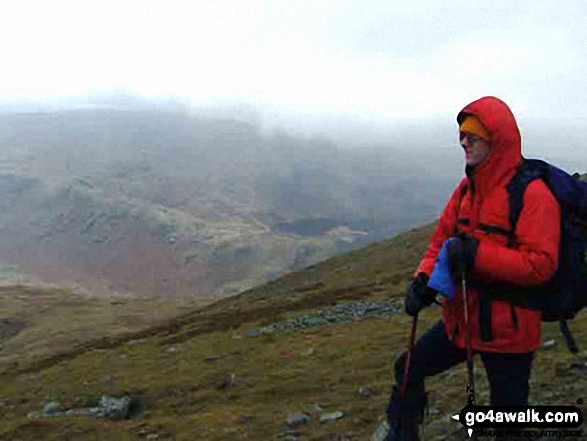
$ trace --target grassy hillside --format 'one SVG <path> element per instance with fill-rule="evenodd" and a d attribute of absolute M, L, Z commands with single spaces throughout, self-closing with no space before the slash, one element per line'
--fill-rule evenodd
<path fill-rule="evenodd" d="M 57 361 L 68 356 L 124 339 L 125 335 L 133 336 L 138 332 L 143 332 L 159 323 L 166 324 L 182 313 L 218 300 L 218 296 L 179 296 L 171 300 L 135 296 L 131 297 L 111 296 L 89 297 L 69 289 L 47 286 L 21 284 L 0 286 L 0 372 L 7 373 L 27 368 L 36 363 L 45 363 L 49 360 Z"/>
<path fill-rule="evenodd" d="M 65 289 L 27 287 L 22 285 L 4 287 L 0 292 L 1 318 L 7 322 L 26 323 L 26 332 L 21 332 L 4 344 L 2 354 L 7 361 L 18 360 L 18 365 L 11 368 L 23 371 L 33 370 L 38 366 L 50 365 L 85 351 L 90 347 L 110 348 L 129 340 L 157 335 L 173 340 L 184 340 L 199 334 L 230 329 L 253 320 L 274 320 L 294 311 L 330 305 L 338 301 L 366 298 L 383 299 L 400 292 L 432 229 L 425 227 L 378 244 L 324 261 L 303 271 L 288 274 L 274 281 L 220 301 L 217 296 L 179 296 L 171 300 L 157 300 L 132 296 L 122 298 L 118 297 L 89 298 Z M 57 342 L 53 333 L 56 328 L 60 333 Z M 40 350 L 28 351 L 29 343 Z"/>
<path fill-rule="evenodd" d="M 424 250 L 432 228 L 427 227 L 319 264 L 257 288 L 200 309 L 192 309 L 156 326 L 104 340 L 89 339 L 70 345 L 70 351 L 62 350 L 59 358 L 47 356 L 25 361 L 3 373 L 0 383 L 0 440 L 94 440 L 101 439 L 124 440 L 285 440 L 368 440 L 384 410 L 391 382 L 390 371 L 395 356 L 403 351 L 408 338 L 410 318 L 402 314 L 251 337 L 251 328 L 326 309 L 331 305 L 359 299 L 384 300 L 395 296 L 400 304 L 404 284 Z M 544 340 L 557 339 L 558 347 L 538 352 L 532 381 L 531 402 L 573 404 L 587 391 L 587 376 L 569 372 L 571 357 L 562 344 L 557 329 L 545 325 Z M 427 382 L 431 393 L 430 414 L 423 429 L 423 440 L 464 440 L 462 427 L 447 418 L 465 404 L 466 371 L 461 366 Z M 114 421 L 85 416 L 53 417 L 26 417 L 31 412 L 40 412 L 47 401 L 58 400 L 63 410 L 94 403 L 104 394 L 115 396 L 129 395 L 139 403 L 137 412 L 130 420 Z M 572 326 L 584 348 L 587 343 L 587 314 L 582 314 Z M 302 412 L 310 416 L 310 422 L 290 430 L 284 425 L 289 415 Z M 488 392 L 480 361 L 477 360 L 479 402 L 487 402 Z M 433 306 L 423 314 L 420 332 L 438 319 L 439 309 Z M 342 411 L 345 415 L 335 422 L 319 423 L 320 409 L 324 412 Z M 46 309 L 41 314 L 60 322 L 63 312 Z M 49 334 L 37 332 L 37 344 L 54 339 Z M 116 305 L 118 314 L 124 314 L 126 305 Z M 80 311 L 89 324 L 95 318 Z"/>

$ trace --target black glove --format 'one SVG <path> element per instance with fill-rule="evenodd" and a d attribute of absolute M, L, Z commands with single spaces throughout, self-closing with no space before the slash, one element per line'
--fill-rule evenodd
<path fill-rule="evenodd" d="M 479 241 L 476 239 L 463 233 L 460 233 L 454 236 L 448 246 L 448 255 L 450 270 L 455 280 L 461 280 L 463 273 L 468 274 L 473 267 L 475 263 Z"/>
<path fill-rule="evenodd" d="M 429 278 L 425 273 L 421 272 L 416 278 L 412 278 L 408 283 L 407 289 L 407 293 L 405 297 L 405 309 L 406 313 L 412 316 L 417 315 L 419 311 L 425 307 L 430 305 L 435 301 L 436 291 L 427 286 Z"/>

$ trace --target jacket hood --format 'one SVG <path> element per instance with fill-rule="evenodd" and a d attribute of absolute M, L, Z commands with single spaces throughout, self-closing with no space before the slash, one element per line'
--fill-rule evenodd
<path fill-rule="evenodd" d="M 474 179 L 477 188 L 484 192 L 495 186 L 513 174 L 522 161 L 521 144 L 521 137 L 517 123 L 511 110 L 505 103 L 496 97 L 489 96 L 478 99 L 462 109 L 457 116 L 458 125 L 469 115 L 474 115 L 481 121 L 490 132 L 492 149 L 487 159 L 474 170 Z"/>

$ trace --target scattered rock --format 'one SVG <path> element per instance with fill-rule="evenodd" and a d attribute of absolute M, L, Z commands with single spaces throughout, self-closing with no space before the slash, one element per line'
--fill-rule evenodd
<path fill-rule="evenodd" d="M 364 427 L 371 426 L 372 424 L 372 420 L 370 417 L 364 416 L 359 416 L 352 419 L 352 421 L 353 425 L 357 427 Z"/>
<path fill-rule="evenodd" d="M 311 347 L 313 348 L 308 349 L 307 354 L 309 355 L 313 355 L 317 353 L 317 349 L 315 347 Z"/>
<path fill-rule="evenodd" d="M 304 414 L 293 414 L 289 416 L 288 415 L 287 421 L 286 421 L 289 426 L 296 426 L 304 424 L 306 424 L 310 421 L 310 417 L 308 415 Z"/>
<path fill-rule="evenodd" d="M 336 421 L 344 416 L 344 413 L 339 411 L 335 411 L 337 412 L 327 413 L 323 414 L 320 418 L 320 423 Z"/>
<path fill-rule="evenodd" d="M 252 416 L 247 414 L 243 414 L 238 416 L 237 421 L 238 422 L 242 424 L 245 424 L 251 421 L 252 420 Z"/>
<path fill-rule="evenodd" d="M 587 375 L 587 362 L 572 362 L 570 368 L 570 372 L 574 374 L 583 375 Z"/>
<path fill-rule="evenodd" d="M 42 374 L 38 373 L 30 373 L 28 374 L 24 374 L 20 376 L 19 377 L 19 381 L 25 382 L 34 382 L 38 381 L 42 379 Z M 4 350 L 2 345 L 0 345 L 0 346 L 0 351 Z M 0 407 L 2 405 L 1 401 L 0 403 Z"/>
<path fill-rule="evenodd" d="M 372 436 L 371 441 L 384 441 L 388 438 L 389 428 L 390 430 L 389 425 L 385 416 L 383 416 L 379 418 L 378 425 L 374 432 Z"/>
<path fill-rule="evenodd" d="M 310 406 L 310 412 L 315 414 L 319 414 L 323 412 L 323 408 L 321 406 L 317 404 L 312 404 L 314 405 Z"/>
<path fill-rule="evenodd" d="M 128 345 L 132 345 L 145 343 L 148 340 L 143 338 L 144 339 L 141 339 L 131 340 L 126 343 Z"/>
<path fill-rule="evenodd" d="M 129 418 L 131 409 L 131 405 L 132 401 L 130 397 L 126 396 L 121 398 L 117 398 L 105 396 L 102 396 L 99 407 L 102 411 L 104 417 L 114 420 L 120 420 Z"/>
<path fill-rule="evenodd" d="M 43 414 L 46 415 L 55 415 L 59 413 L 60 411 L 60 406 L 59 402 L 55 401 L 53 401 L 46 404 L 43 409 Z"/>
<path fill-rule="evenodd" d="M 311 315 L 299 316 L 289 321 L 273 323 L 263 327 L 250 329 L 249 336 L 256 337 L 266 334 L 270 334 L 277 331 L 282 331 L 299 330 L 322 326 L 331 323 L 350 323 L 355 320 L 367 317 L 389 317 L 403 311 L 403 305 L 396 300 L 381 302 L 365 301 L 364 300 L 339 304 L 323 310 Z"/>
<path fill-rule="evenodd" d="M 283 426 L 280 430 L 280 432 L 278 438 L 281 441 L 297 441 L 299 440 L 301 435 L 301 431 L 298 429 L 292 429 L 287 426 Z"/>
<path fill-rule="evenodd" d="M 159 435 L 154 433 L 152 434 L 147 435 L 146 440 L 147 441 L 155 441 L 159 439 Z"/>
<path fill-rule="evenodd" d="M 364 398 L 369 398 L 372 394 L 371 390 L 369 388 L 365 387 L 360 387 L 357 393 L 358 396 Z"/>
<path fill-rule="evenodd" d="M 553 339 L 543 342 L 541 349 L 546 350 L 554 349 L 557 345 L 557 341 Z"/>
<path fill-rule="evenodd" d="M 209 356 L 204 359 L 204 361 L 209 362 L 214 362 L 221 359 L 223 357 L 221 356 Z"/>
<path fill-rule="evenodd" d="M 102 379 L 102 380 L 104 383 L 108 383 L 115 382 L 117 379 L 117 375 L 113 374 L 106 374 Z"/>
<path fill-rule="evenodd" d="M 263 329 L 265 328 L 253 328 L 249 330 L 249 336 L 252 337 L 259 337 L 265 334 L 267 332 Z"/>
<path fill-rule="evenodd" d="M 97 397 L 91 396 L 89 397 L 76 397 L 73 402 L 73 407 L 76 408 L 92 408 L 99 407 L 101 397 Z"/>
<path fill-rule="evenodd" d="M 217 389 L 221 390 L 225 390 L 233 387 L 235 383 L 235 379 L 236 377 L 234 373 L 226 375 L 221 381 L 220 381 L 216 387 Z"/>
<path fill-rule="evenodd" d="M 18 334 L 27 327 L 26 323 L 18 319 L 12 318 L 8 318 L 6 319 L 0 319 L 0 339 L 10 339 Z"/>
<path fill-rule="evenodd" d="M 33 420 L 38 419 L 42 417 L 42 414 L 39 412 L 30 412 L 27 416 L 28 419 L 32 419 Z"/>
<path fill-rule="evenodd" d="M 166 351 L 168 353 L 173 353 L 177 352 L 177 348 L 172 346 L 172 347 L 167 348 Z"/>

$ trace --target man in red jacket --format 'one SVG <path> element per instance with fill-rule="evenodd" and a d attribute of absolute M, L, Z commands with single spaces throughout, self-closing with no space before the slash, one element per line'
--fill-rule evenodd
<path fill-rule="evenodd" d="M 483 286 L 498 283 L 508 287 L 542 285 L 553 276 L 557 268 L 560 237 L 560 207 L 543 181 L 537 179 L 528 186 L 524 196 L 524 205 L 515 232 L 511 231 L 507 185 L 522 161 L 520 132 L 512 112 L 504 102 L 494 97 L 484 97 L 466 106 L 457 116 L 461 144 L 466 156 L 466 176 L 454 192 L 443 212 L 425 255 L 409 283 L 405 303 L 407 314 L 414 315 L 433 302 L 436 293 L 427 286 L 442 245 L 451 238 L 448 249 L 449 265 L 457 278 L 463 269 L 468 273 L 470 340 L 473 351 L 481 356 L 490 384 L 491 405 L 528 405 L 529 379 L 534 353 L 541 344 L 541 312 L 517 306 L 506 300 L 493 300 L 483 292 Z M 391 429 L 388 436 L 389 441 L 419 440 L 418 425 L 421 421 L 426 400 L 423 380 L 466 360 L 465 320 L 463 296 L 458 282 L 456 296 L 443 300 L 443 318 L 417 341 L 411 357 L 407 394 L 400 397 L 398 385 L 394 388 L 388 409 L 388 417 Z M 397 384 L 401 384 L 407 353 L 398 358 L 395 367 Z"/>

